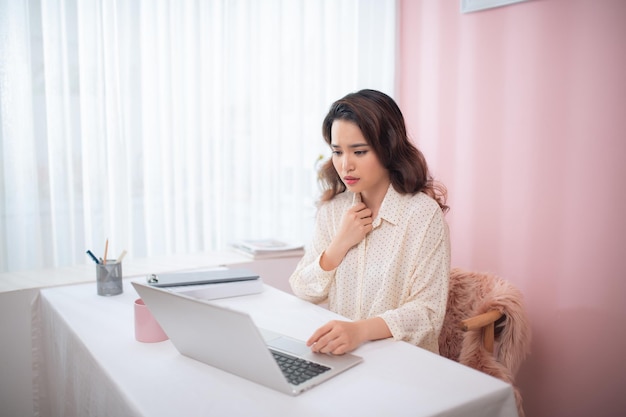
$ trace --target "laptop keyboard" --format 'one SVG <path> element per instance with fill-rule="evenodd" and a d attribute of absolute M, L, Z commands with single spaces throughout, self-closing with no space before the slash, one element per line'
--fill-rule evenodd
<path fill-rule="evenodd" d="M 290 383 L 294 385 L 298 385 L 331 369 L 323 365 L 312 362 L 283 353 L 271 350 L 272 353 L 283 373 Z"/>

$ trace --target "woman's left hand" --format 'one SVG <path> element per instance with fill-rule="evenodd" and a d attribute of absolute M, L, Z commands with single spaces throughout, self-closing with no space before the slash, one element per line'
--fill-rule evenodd
<path fill-rule="evenodd" d="M 380 317 L 374 317 L 353 322 L 334 320 L 329 322 L 315 331 L 307 342 L 307 346 L 311 347 L 313 352 L 326 353 L 340 355 L 354 350 L 366 341 L 384 339 L 392 336 L 391 332 L 385 321 Z"/>
<path fill-rule="evenodd" d="M 339 355 L 349 352 L 357 348 L 364 340 L 360 322 L 350 322 L 333 320 L 321 327 L 311 336 L 307 342 L 307 346 L 311 346 L 313 352 L 334 354 Z"/>

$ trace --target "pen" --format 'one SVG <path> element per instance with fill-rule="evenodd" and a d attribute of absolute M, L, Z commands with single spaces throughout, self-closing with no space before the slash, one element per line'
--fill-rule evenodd
<path fill-rule="evenodd" d="M 86 252 L 92 259 L 96 264 L 98 264 L 100 263 L 96 256 L 89 250 L 86 251 Z"/>
<path fill-rule="evenodd" d="M 107 238 L 105 243 L 105 247 L 103 260 L 103 264 L 105 264 L 105 266 L 107 261 L 108 243 L 109 243 Z"/>
<path fill-rule="evenodd" d="M 116 261 L 116 263 L 121 263 L 123 259 L 127 253 L 126 249 L 125 251 L 124 249 L 121 254 L 119 256 Z"/>

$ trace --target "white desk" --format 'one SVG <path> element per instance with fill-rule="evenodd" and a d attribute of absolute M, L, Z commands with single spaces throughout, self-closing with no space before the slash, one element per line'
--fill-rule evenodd
<path fill-rule="evenodd" d="M 403 342 L 388 340 L 367 343 L 354 352 L 365 359 L 362 364 L 297 397 L 291 397 L 224 372 L 180 355 L 169 341 L 153 344 L 140 343 L 134 340 L 133 301 L 138 297 L 127 279 L 123 294 L 109 298 L 96 295 L 95 283 L 45 289 L 33 307 L 34 316 L 35 390 L 36 414 L 44 416 L 353 416 L 432 416 L 437 415 L 470 417 L 517 416 L 513 394 L 510 386 L 498 380 Z M 259 326 L 305 340 L 318 327 L 337 315 L 266 285 L 262 294 L 219 300 L 213 302 L 249 312 Z"/>

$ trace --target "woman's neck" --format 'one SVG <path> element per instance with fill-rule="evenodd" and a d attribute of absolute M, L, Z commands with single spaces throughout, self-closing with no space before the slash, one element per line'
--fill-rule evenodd
<path fill-rule="evenodd" d="M 361 192 L 361 199 L 364 204 L 372 211 L 372 218 L 374 219 L 377 217 L 379 210 L 386 195 L 390 184 L 388 183 L 386 187 L 380 187 L 374 190 L 370 190 Z"/>

